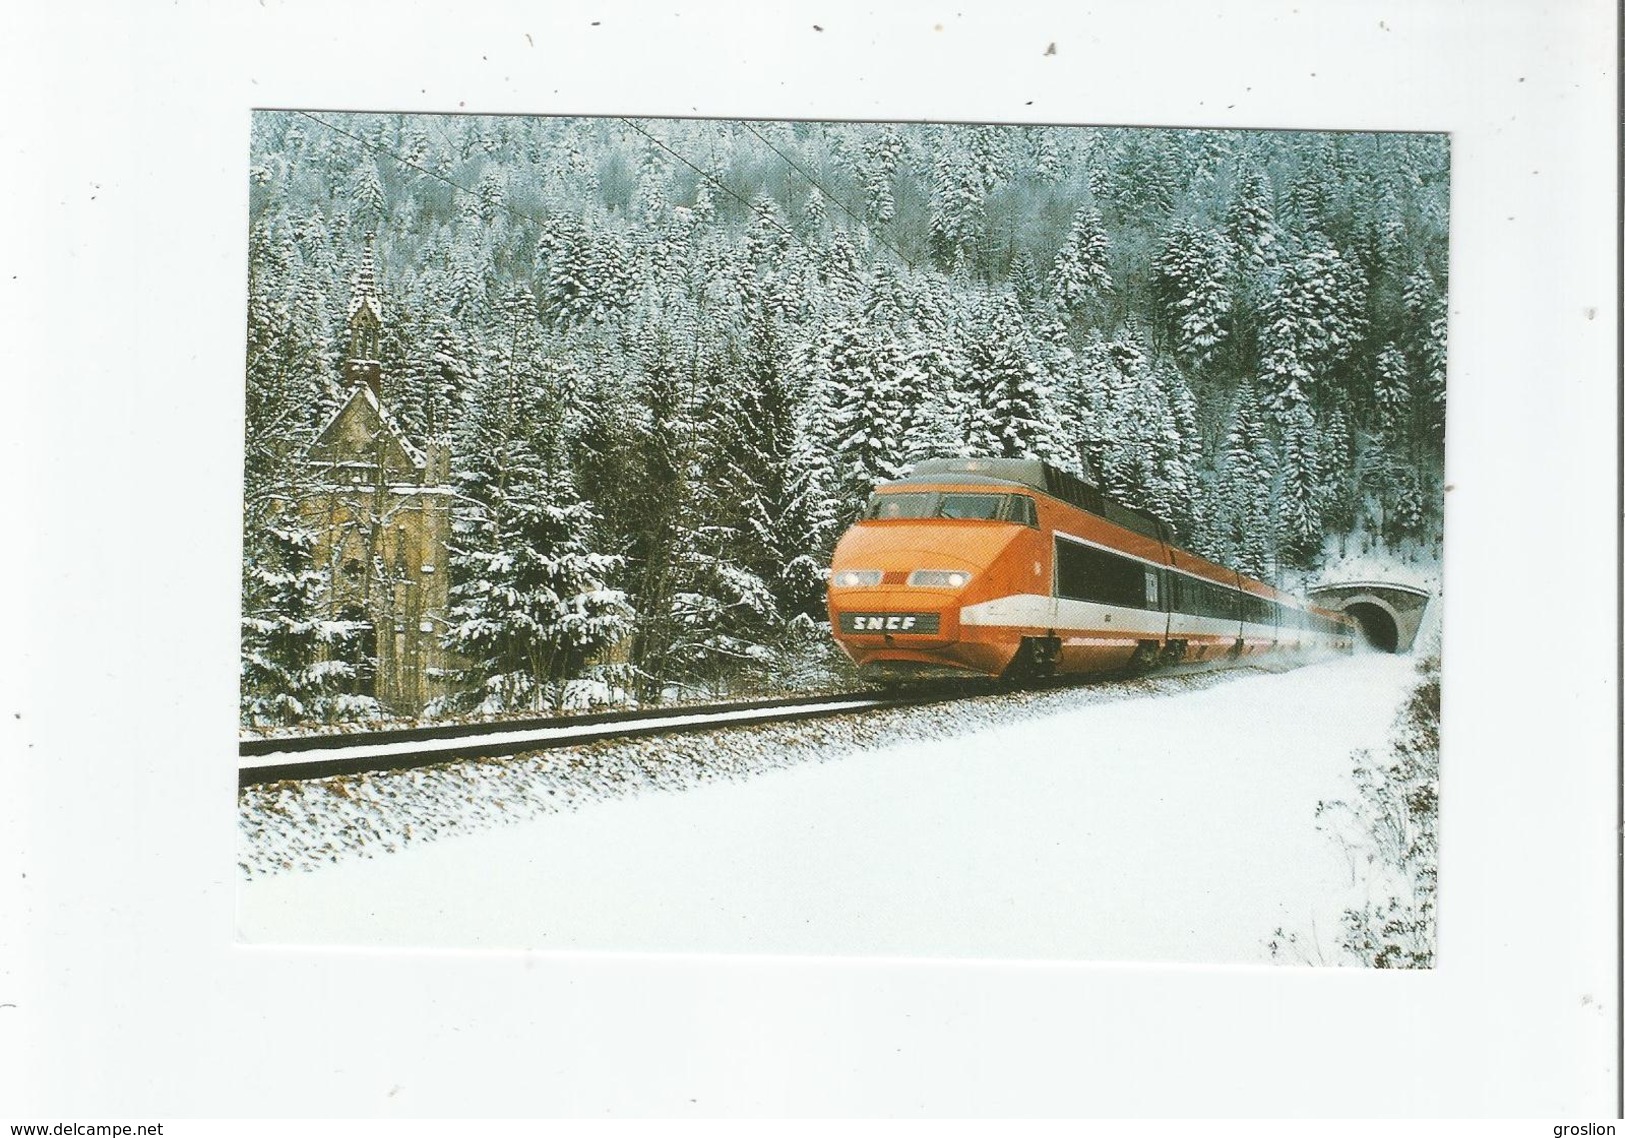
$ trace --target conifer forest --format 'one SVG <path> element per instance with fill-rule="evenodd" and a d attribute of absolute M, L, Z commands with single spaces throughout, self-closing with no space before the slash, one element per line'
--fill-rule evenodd
<path fill-rule="evenodd" d="M 1165 519 L 1188 549 L 1290 589 L 1351 556 L 1437 563 L 1442 543 L 1449 157 L 1444 135 L 1028 126 L 257 112 L 249 162 L 242 697 L 245 725 L 378 717 L 360 620 L 334 613 L 312 523 L 290 508 L 317 475 L 305 451 L 346 398 L 347 322 L 359 277 L 369 271 L 380 302 L 381 405 L 406 440 L 450 450 L 449 602 L 436 631 L 449 662 L 430 716 L 808 688 L 839 682 L 841 658 L 825 627 L 824 575 L 834 542 L 876 485 L 929 456 L 1042 457 Z"/>

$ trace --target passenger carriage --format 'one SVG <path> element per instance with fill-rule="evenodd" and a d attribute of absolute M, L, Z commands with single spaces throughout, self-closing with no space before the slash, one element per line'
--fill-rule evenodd
<path fill-rule="evenodd" d="M 936 459 L 919 463 L 908 477 L 880 486 L 835 549 L 829 584 L 830 625 L 837 641 L 867 675 L 893 680 L 1086 673 L 1196 662 L 1222 662 L 1353 647 L 1353 622 L 1172 545 L 1169 528 L 1150 514 L 1115 503 L 1099 489 L 1044 462 L 1012 459 Z"/>

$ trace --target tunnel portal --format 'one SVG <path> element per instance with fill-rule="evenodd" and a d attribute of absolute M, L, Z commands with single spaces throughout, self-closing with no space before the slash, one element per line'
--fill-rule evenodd
<path fill-rule="evenodd" d="M 1308 590 L 1310 600 L 1326 608 L 1344 612 L 1357 621 L 1368 643 L 1378 651 L 1403 653 L 1410 651 L 1432 596 L 1426 589 L 1368 581 L 1312 587 Z"/>
<path fill-rule="evenodd" d="M 1352 603 L 1342 610 L 1357 621 L 1368 644 L 1377 650 L 1390 653 L 1396 652 L 1398 645 L 1398 630 L 1395 620 L 1382 608 L 1369 603 Z"/>

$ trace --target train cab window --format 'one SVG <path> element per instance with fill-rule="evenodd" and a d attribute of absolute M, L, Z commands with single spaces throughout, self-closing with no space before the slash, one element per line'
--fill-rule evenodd
<path fill-rule="evenodd" d="M 948 519 L 975 520 L 997 520 L 1006 496 L 997 494 L 980 494 L 946 493 L 942 495 L 938 516 Z"/>
<path fill-rule="evenodd" d="M 1006 498 L 1004 520 L 1014 523 L 1036 528 L 1038 523 L 1035 504 L 1032 498 L 1021 495 L 1011 495 Z"/>
<path fill-rule="evenodd" d="M 898 492 L 872 495 L 866 506 L 863 517 L 867 520 L 916 519 L 930 517 L 935 513 L 937 494 L 928 492 Z"/>
<path fill-rule="evenodd" d="M 862 516 L 863 520 L 898 520 L 939 518 L 955 520 L 1002 521 L 1036 528 L 1038 524 L 1036 504 L 1031 497 L 998 493 L 949 493 L 926 491 L 922 492 L 886 492 L 873 494 L 866 503 Z"/>

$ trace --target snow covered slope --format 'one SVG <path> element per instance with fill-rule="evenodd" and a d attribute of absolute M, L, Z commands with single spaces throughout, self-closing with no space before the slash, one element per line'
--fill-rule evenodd
<path fill-rule="evenodd" d="M 1043 706 L 1051 713 L 942 739 L 916 739 L 674 792 L 646 792 L 362 859 L 349 858 L 313 871 L 253 876 L 242 885 L 238 935 L 248 942 L 419 946 L 1263 963 L 1272 930 L 1281 925 L 1329 938 L 1341 907 L 1358 887 L 1349 860 L 1314 823 L 1317 802 L 1344 794 L 1352 749 L 1381 746 L 1413 671 L 1409 657 L 1364 655 L 1278 674 L 1253 673 L 1155 698 L 1100 699 L 1098 692 L 1061 693 Z"/>

